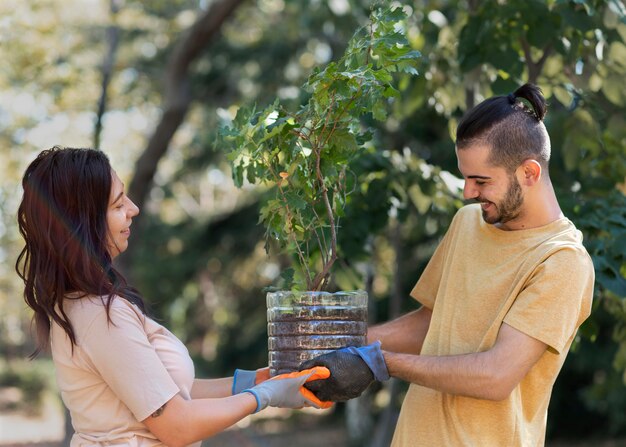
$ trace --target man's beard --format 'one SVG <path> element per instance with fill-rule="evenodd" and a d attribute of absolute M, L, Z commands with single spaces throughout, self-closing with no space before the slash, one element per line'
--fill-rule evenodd
<path fill-rule="evenodd" d="M 523 195 L 521 187 L 515 176 L 511 176 L 511 182 L 502 201 L 498 203 L 490 202 L 495 207 L 496 214 L 491 216 L 483 209 L 482 216 L 486 223 L 493 224 L 500 224 L 508 222 L 516 218 L 520 215 L 523 202 Z M 479 202 L 484 201 L 480 197 L 477 199 Z"/>

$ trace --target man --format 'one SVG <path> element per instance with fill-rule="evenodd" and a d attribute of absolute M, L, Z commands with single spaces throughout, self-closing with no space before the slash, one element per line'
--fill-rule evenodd
<path fill-rule="evenodd" d="M 581 232 L 562 214 L 549 177 L 550 141 L 542 120 L 546 111 L 545 100 L 537 86 L 526 84 L 513 94 L 487 99 L 465 114 L 457 129 L 456 151 L 459 169 L 465 180 L 464 197 L 479 202 L 463 207 L 455 216 L 450 227 L 411 293 L 412 297 L 422 304 L 420 308 L 393 321 L 369 329 L 368 338 L 372 344 L 361 348 L 349 348 L 319 357 L 301 366 L 322 365 L 329 367 L 332 378 L 308 385 L 323 401 L 360 394 L 373 379 L 384 380 L 390 375 L 412 383 L 403 403 L 392 446 L 536 446 L 544 445 L 548 404 L 554 383 L 579 326 L 590 315 L 594 278 L 593 264 L 582 243 Z M 530 108 L 517 98 L 528 101 Z"/>

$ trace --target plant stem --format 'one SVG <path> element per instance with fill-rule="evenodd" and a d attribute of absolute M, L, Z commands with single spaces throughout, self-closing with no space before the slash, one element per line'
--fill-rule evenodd
<path fill-rule="evenodd" d="M 299 259 L 304 268 L 307 284 L 311 283 L 311 274 L 305 257 L 301 249 L 296 237 L 292 222 L 292 214 L 282 187 L 282 181 L 286 180 L 289 184 L 289 180 L 284 179 L 277 174 L 273 168 L 271 162 L 270 162 L 264 158 L 264 162 L 276 180 L 282 201 L 284 204 L 287 215 L 288 223 L 290 231 L 289 230 L 288 236 L 295 245 Z"/>
<path fill-rule="evenodd" d="M 317 147 L 315 152 L 316 160 L 316 176 L 321 188 L 322 197 L 329 221 L 331 241 L 331 251 L 330 258 L 326 260 L 321 271 L 314 277 L 311 290 L 318 290 L 329 273 L 332 266 L 337 258 L 336 245 L 337 241 L 335 223 L 332 206 L 331 206 L 328 195 L 328 190 L 323 180 L 321 169 L 321 154 L 322 148 Z"/>

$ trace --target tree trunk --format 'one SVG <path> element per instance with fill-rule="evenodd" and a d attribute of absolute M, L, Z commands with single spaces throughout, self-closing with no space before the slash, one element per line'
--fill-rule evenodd
<path fill-rule="evenodd" d="M 218 33 L 226 20 L 244 0 L 224 0 L 214 2 L 208 10 L 198 19 L 185 36 L 174 49 L 167 66 L 166 73 L 165 97 L 163 107 L 163 115 L 145 150 L 136 162 L 135 169 L 135 174 L 130 184 L 129 195 L 140 208 L 145 204 L 159 160 L 163 157 L 175 132 L 183 121 L 191 101 L 191 93 L 189 83 L 189 74 L 190 66 Z"/>
<path fill-rule="evenodd" d="M 395 407 L 400 387 L 397 379 L 392 378 L 383 384 L 389 396 L 389 402 L 380 415 L 375 426 L 368 445 L 370 447 L 385 447 L 390 445 L 395 428 L 399 410 Z M 394 253 L 394 264 L 393 281 L 389 305 L 389 320 L 392 320 L 400 316 L 401 310 L 401 304 L 404 297 L 401 283 L 402 273 L 401 268 L 404 257 L 402 252 L 403 246 L 401 224 L 394 218 L 390 223 L 390 227 L 389 234 Z"/>
<path fill-rule="evenodd" d="M 116 16 L 120 8 L 121 0 L 110 0 L 110 7 L 111 24 L 106 31 L 106 40 L 108 44 L 108 50 L 105 56 L 102 67 L 102 80 L 101 95 L 98 103 L 95 127 L 94 132 L 94 148 L 99 149 L 100 145 L 100 139 L 102 128 L 102 119 L 106 110 L 107 94 L 108 86 L 112 76 L 113 68 L 119 42 L 119 37 L 120 31 L 115 21 Z"/>
<path fill-rule="evenodd" d="M 70 445 L 71 439 L 74 433 L 74 430 L 71 421 L 70 413 L 68 409 L 63 404 L 63 408 L 65 419 L 65 432 L 64 439 L 62 442 L 62 447 L 69 447 Z"/>
<path fill-rule="evenodd" d="M 526 64 L 528 72 L 528 82 L 535 84 L 537 83 L 537 80 L 543 69 L 545 63 L 547 59 L 553 52 L 553 48 L 551 44 L 548 44 L 543 50 L 543 52 L 539 60 L 535 61 L 534 62 L 532 58 L 531 47 L 528 41 L 524 38 L 521 39 L 521 44 L 524 54 Z"/>
<path fill-rule="evenodd" d="M 184 120 L 192 100 L 189 77 L 191 65 L 219 33 L 224 23 L 244 0 L 219 0 L 211 3 L 210 9 L 203 13 L 175 47 L 170 57 L 166 70 L 162 117 L 148 143 L 146 148 L 136 162 L 133 176 L 128 189 L 128 195 L 141 210 L 147 201 L 159 161 L 164 156 L 173 137 L 178 128 Z M 135 245 L 130 245 L 125 256 L 120 259 L 122 269 L 126 274 L 130 273 Z M 134 219 L 135 228 L 141 229 L 142 213 Z"/>
<path fill-rule="evenodd" d="M 346 402 L 345 413 L 345 420 L 349 444 L 354 447 L 366 445 L 375 423 L 374 416 L 372 411 L 373 401 L 375 391 L 370 387 L 359 397 Z M 376 304 L 372 298 L 373 292 L 373 286 L 376 270 L 376 266 L 374 262 L 376 247 L 374 242 L 374 238 L 370 236 L 367 243 L 371 248 L 371 257 L 366 267 L 365 290 L 368 295 L 368 325 L 375 324 Z"/>
<path fill-rule="evenodd" d="M 480 73 L 480 67 L 477 67 L 464 74 L 465 94 L 465 100 L 466 112 L 474 107 L 476 98 L 476 86 L 479 85 Z M 468 0 L 468 11 L 470 16 L 475 15 L 481 3 L 477 0 Z"/>

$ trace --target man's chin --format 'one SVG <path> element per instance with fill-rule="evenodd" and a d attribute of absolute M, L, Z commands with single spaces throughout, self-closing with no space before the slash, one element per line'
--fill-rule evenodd
<path fill-rule="evenodd" d="M 484 221 L 489 224 L 495 224 L 500 223 L 500 216 L 496 215 L 490 215 L 488 211 L 483 210 L 482 215 Z"/>

